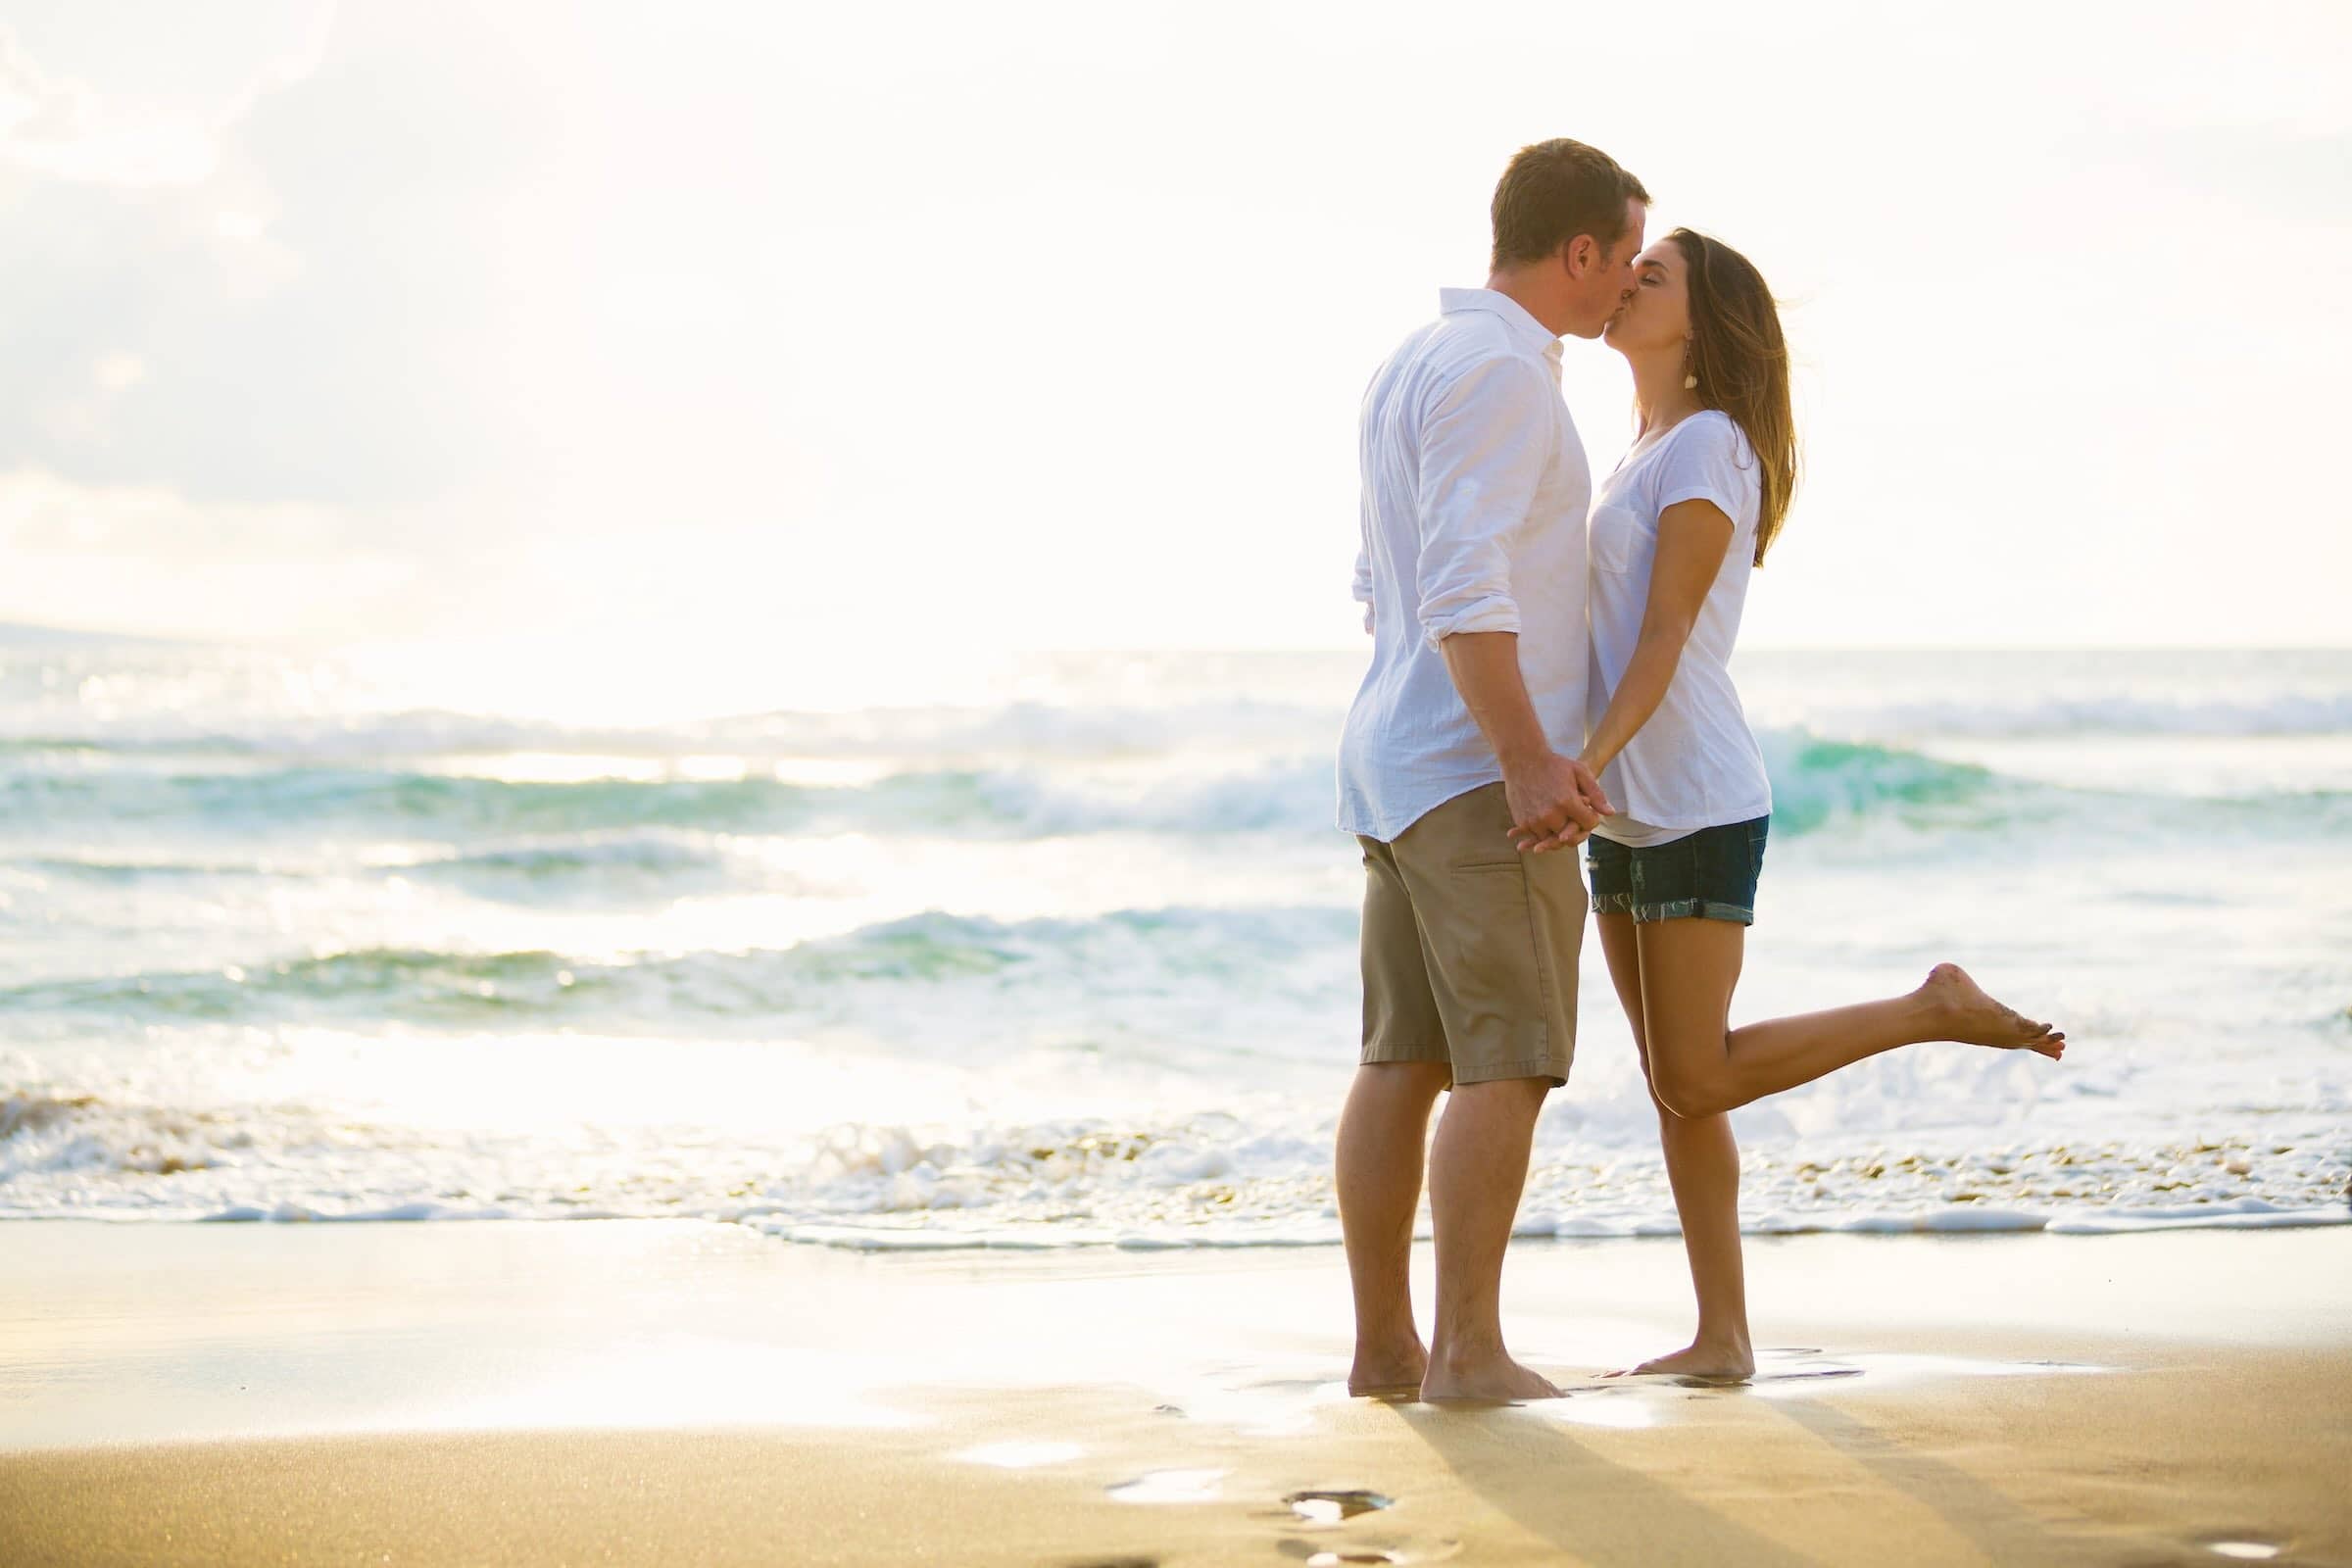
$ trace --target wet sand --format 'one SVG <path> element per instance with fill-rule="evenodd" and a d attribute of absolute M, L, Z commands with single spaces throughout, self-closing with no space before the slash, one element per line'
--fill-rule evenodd
<path fill-rule="evenodd" d="M 1347 1398 L 1345 1272 L 1338 1252 L 853 1255 L 785 1247 L 729 1227 L 639 1222 L 325 1226 L 0 1226 L 0 1563 L 2352 1563 L 2352 1229 L 2074 1238 L 1789 1238 L 1749 1244 L 1760 1377 L 1742 1390 L 1594 1382 L 1594 1372 L 1678 1344 L 1689 1312 L 1678 1243 L 1521 1244 L 1505 1281 L 1506 1319 L 1521 1356 L 1571 1387 L 1567 1399 L 1479 1410 Z"/>

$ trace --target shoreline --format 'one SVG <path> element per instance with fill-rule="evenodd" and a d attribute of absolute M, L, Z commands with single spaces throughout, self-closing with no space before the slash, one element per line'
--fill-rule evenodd
<path fill-rule="evenodd" d="M 270 1211 L 247 1205 L 211 1213 L 89 1210 L 0 1214 L 0 1234 L 9 1226 L 88 1224 L 126 1229 L 147 1227 L 544 1224 L 706 1224 L 740 1229 L 781 1245 L 868 1255 L 958 1252 L 1004 1255 L 1120 1252 L 1192 1254 L 1341 1249 L 1338 1232 L 1306 1234 L 1277 1221 L 1259 1234 L 1061 1233 L 1034 1239 L 1015 1230 L 1002 1234 L 822 1226 L 693 1213 L 662 1214 L 594 1211 L 551 1216 L 411 1201 L 384 1208 L 332 1214 L 287 1203 Z M 1815 1224 L 1771 1213 L 1743 1223 L 1740 1234 L 1752 1241 L 1798 1237 L 2127 1236 L 2185 1231 L 2222 1233 L 2352 1226 L 2352 1197 L 2343 1201 L 2287 1208 L 2253 1200 L 2243 1204 L 2070 1211 L 2053 1217 L 1999 1207 L 1951 1206 L 1927 1212 L 1869 1212 Z M 1572 1220 L 1513 1230 L 1513 1246 L 1675 1240 L 1681 1233 L 1670 1221 L 1645 1221 L 1620 1228 Z M 1417 1245 L 1433 1241 L 1425 1207 L 1413 1239 Z"/>

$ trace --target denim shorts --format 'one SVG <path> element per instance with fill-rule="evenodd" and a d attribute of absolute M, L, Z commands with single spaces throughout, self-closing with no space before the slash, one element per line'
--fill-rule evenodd
<path fill-rule="evenodd" d="M 1770 816 L 1766 815 L 1742 822 L 1704 828 L 1676 840 L 1644 848 L 1629 847 L 1594 835 L 1587 840 L 1592 910 L 1597 914 L 1630 913 L 1638 923 L 1691 917 L 1753 923 L 1755 897 Z"/>

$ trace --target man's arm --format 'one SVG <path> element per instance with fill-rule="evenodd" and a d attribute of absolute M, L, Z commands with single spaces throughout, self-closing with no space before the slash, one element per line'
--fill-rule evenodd
<path fill-rule="evenodd" d="M 1363 606 L 1363 627 L 1368 634 L 1374 630 L 1374 588 L 1368 545 L 1360 544 L 1355 563 L 1352 597 Z"/>
<path fill-rule="evenodd" d="M 1447 636 L 1441 645 L 1451 679 L 1502 767 L 1514 840 L 1523 848 L 1541 840 L 1546 847 L 1578 843 L 1612 809 L 1592 771 L 1579 761 L 1559 755 L 1550 745 L 1526 691 L 1518 657 L 1516 632 L 1469 632 Z"/>
<path fill-rule="evenodd" d="M 1528 697 L 1518 660 L 1519 610 L 1510 584 L 1507 540 L 1525 520 L 1550 452 L 1557 392 L 1536 368 L 1507 358 L 1474 366 L 1448 387 L 1423 426 L 1419 582 L 1423 632 L 1445 656 L 1450 676 L 1501 766 L 1515 831 L 1546 839 L 1573 829 L 1579 839 L 1610 809 L 1596 782 L 1581 764 L 1553 751 Z"/>

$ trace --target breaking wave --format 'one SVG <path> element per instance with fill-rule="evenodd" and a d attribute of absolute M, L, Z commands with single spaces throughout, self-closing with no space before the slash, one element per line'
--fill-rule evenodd
<path fill-rule="evenodd" d="M 1213 774 L 1081 777 L 1018 768 L 904 771 L 859 784 L 823 785 L 758 776 L 723 780 L 610 777 L 565 781 L 521 780 L 419 770 L 303 766 L 210 772 L 38 771 L 0 776 L 0 812 L 55 823 L 151 824 L 229 837 L 325 831 L 433 841 L 686 831 L 748 835 L 870 834 L 1013 839 L 1118 832 L 1179 834 L 1331 832 L 1334 792 L 1331 760 L 1317 755 Z M 1806 834 L 1851 819 L 1889 815 L 1938 827 L 1991 826 L 2014 817 L 2144 808 L 2178 817 L 2184 803 L 2177 797 L 2135 796 L 2030 781 L 1910 750 L 1782 730 L 1761 737 L 1774 785 L 1776 831 Z M 629 845 L 475 850 L 451 868 L 538 876 L 612 869 L 617 859 L 671 871 L 698 860 L 692 852 L 642 838 Z M 2288 815 L 2287 827 L 2322 830 L 2352 822 L 2352 795 L 2309 790 L 2187 804 L 2251 820 Z"/>
<path fill-rule="evenodd" d="M 473 1131 L 382 1126 L 294 1105 L 190 1110 L 51 1092 L 0 1097 L 0 1213 L 136 1220 L 318 1221 L 658 1216 L 745 1224 L 790 1240 L 857 1250 L 1121 1247 L 1142 1249 L 1337 1244 L 1329 1122 L 1209 1112 L 1120 1120 L 1082 1118 L 964 1128 L 843 1125 L 784 1144 L 695 1136 L 693 1161 L 674 1160 L 669 1129 L 583 1129 L 564 1143 Z M 1984 1147 L 1983 1137 L 1837 1155 L 1768 1143 L 1743 1157 L 1743 1225 L 1750 1233 L 2058 1230 L 2084 1233 L 2346 1223 L 2343 1161 L 2323 1124 L 2258 1138 Z M 1575 1127 L 1548 1123 L 1538 1139 L 1516 1231 L 1525 1236 L 1595 1237 L 1675 1235 L 1672 1196 L 1654 1147 L 1596 1152 Z"/>

